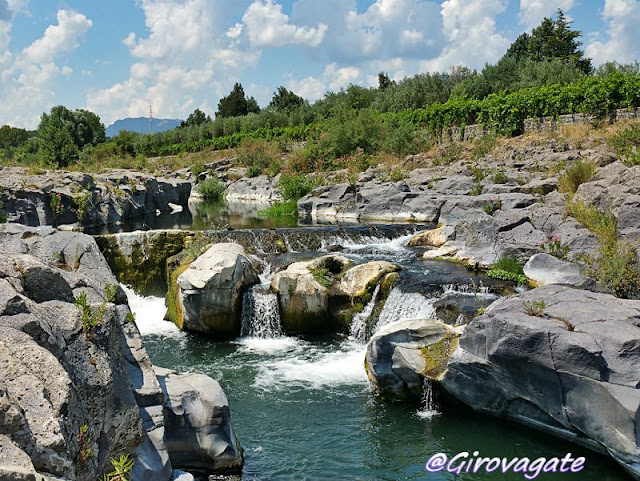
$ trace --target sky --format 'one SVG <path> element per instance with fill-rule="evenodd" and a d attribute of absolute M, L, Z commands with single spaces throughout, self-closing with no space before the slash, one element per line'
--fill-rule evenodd
<path fill-rule="evenodd" d="M 640 0 L 106 0 L 0 0 L 0 123 L 35 130 L 42 112 L 61 104 L 73 109 L 86 108 L 98 114 L 107 126 L 119 118 L 147 116 L 151 105 L 154 118 L 186 118 L 196 107 L 213 116 L 220 98 L 228 94 L 236 81 L 241 82 L 247 95 L 253 95 L 261 106 L 267 105 L 278 86 L 283 85 L 311 101 L 350 85 L 377 86 L 377 73 L 383 71 L 396 80 L 424 72 L 445 71 L 458 64 L 477 69 L 500 58 L 517 35 L 530 30 L 561 7 L 583 34 L 584 49 L 597 65 L 607 61 L 632 62 L 640 58 Z"/>

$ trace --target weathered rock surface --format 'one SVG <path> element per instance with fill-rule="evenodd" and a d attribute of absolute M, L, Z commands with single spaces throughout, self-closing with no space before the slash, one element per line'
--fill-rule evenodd
<path fill-rule="evenodd" d="M 365 364 L 368 376 L 373 386 L 384 395 L 394 397 L 420 396 L 424 378 L 436 379 L 441 376 L 446 369 L 449 358 L 458 346 L 458 339 L 464 328 L 460 327 L 452 327 L 437 320 L 415 320 L 399 321 L 386 326 L 375 334 L 368 343 Z"/>
<path fill-rule="evenodd" d="M 241 471 L 243 460 L 243 452 L 232 427 L 230 419 L 230 412 L 226 396 L 218 382 L 205 375 L 199 374 L 179 374 L 174 371 L 154 367 L 164 394 L 164 421 L 166 432 L 166 444 L 173 468 L 222 473 L 236 473 Z"/>
<path fill-rule="evenodd" d="M 92 238 L 80 233 L 62 232 L 50 227 L 27 227 L 17 224 L 0 225 L 0 480 L 95 480 L 112 467 L 109 460 L 125 453 L 135 458 L 131 481 L 169 481 L 172 477 L 172 467 L 166 442 L 164 408 L 166 396 L 156 376 L 135 323 L 131 322 L 127 299 Z M 94 328 L 83 327 L 80 311 L 72 302 L 83 292 L 97 322 Z M 218 430 L 220 419 L 210 416 L 197 425 L 201 432 Z M 199 397 L 198 388 L 209 389 L 216 382 L 200 375 L 192 394 Z M 190 443 L 182 442 L 182 452 L 202 452 L 201 440 L 195 439 Z M 228 466 L 211 465 L 205 472 L 228 471 Z M 117 289 L 107 299 L 105 287 L 109 284 Z M 202 465 L 184 463 L 186 469 Z M 224 396 L 219 390 L 216 399 Z M 207 427 L 208 421 L 217 423 Z"/>
<path fill-rule="evenodd" d="M 531 257 L 524 267 L 524 274 L 536 283 L 539 288 L 548 285 L 566 285 L 576 287 L 584 287 L 588 284 L 588 280 L 582 273 L 578 264 L 561 260 L 549 254 L 541 253 Z"/>
<path fill-rule="evenodd" d="M 171 204 L 186 208 L 191 190 L 191 183 L 185 180 L 156 178 L 132 171 L 114 171 L 104 174 L 89 174 L 60 171 L 45 171 L 31 176 L 26 169 L 10 167 L 0 167 L 0 200 L 3 204 L 3 209 L 8 215 L 9 221 L 31 226 L 72 224 L 77 222 L 84 227 L 100 226 L 129 220 L 151 213 L 172 211 Z M 60 194 L 62 210 L 54 216 L 51 207 L 51 196 Z"/>
<path fill-rule="evenodd" d="M 598 451 L 608 453 L 636 478 L 640 480 L 640 443 L 637 436 L 640 408 L 640 301 L 619 300 L 612 296 L 557 286 L 547 286 L 512 297 L 500 299 L 488 308 L 486 314 L 473 320 L 460 339 L 460 347 L 452 356 L 441 384 L 448 393 L 477 411 L 512 420 L 584 445 Z M 540 318 L 527 314 L 527 303 L 533 301 L 544 301 Z"/>
<path fill-rule="evenodd" d="M 371 299 L 375 286 L 398 269 L 396 265 L 386 262 L 374 262 L 353 266 L 351 261 L 343 256 L 332 254 L 308 261 L 292 263 L 284 270 L 277 273 L 272 280 L 271 287 L 278 294 L 283 331 L 290 333 L 338 332 L 347 330 L 355 312 L 354 306 L 357 302 L 362 307 Z"/>
<path fill-rule="evenodd" d="M 241 324 L 241 308 L 243 291 L 248 287 L 259 282 L 257 272 L 245 254 L 244 248 L 240 244 L 224 243 L 214 245 L 192 263 L 177 279 L 179 290 L 179 310 L 177 323 L 182 329 L 206 333 L 221 339 L 233 338 L 239 335 Z"/>
<path fill-rule="evenodd" d="M 265 175 L 261 175 L 256 177 L 250 178 L 244 177 L 230 184 L 227 189 L 225 198 L 229 201 L 275 202 L 283 199 L 278 192 L 278 184 L 280 177 L 278 176 L 271 178 Z"/>

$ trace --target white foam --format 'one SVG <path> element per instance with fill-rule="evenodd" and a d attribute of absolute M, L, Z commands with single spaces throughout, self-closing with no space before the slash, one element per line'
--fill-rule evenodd
<path fill-rule="evenodd" d="M 395 286 L 391 291 L 386 301 L 375 329 L 377 331 L 383 327 L 395 322 L 403 320 L 422 319 L 426 319 L 435 318 L 435 310 L 433 306 L 435 299 L 429 299 L 419 293 L 405 293 Z"/>
<path fill-rule="evenodd" d="M 267 390 L 274 388 L 279 389 L 292 386 L 298 386 L 315 389 L 345 385 L 366 384 L 367 380 L 363 365 L 366 349 L 362 344 L 350 342 L 344 342 L 338 351 L 324 352 L 314 347 L 309 346 L 305 349 L 298 350 L 293 355 L 273 361 L 267 361 L 261 364 L 258 370 L 254 385 L 259 388 Z"/>
<path fill-rule="evenodd" d="M 135 316 L 135 322 L 142 336 L 153 335 L 168 337 L 181 337 L 185 335 L 174 323 L 164 320 L 166 310 L 164 298 L 151 296 L 146 297 L 137 294 L 130 288 L 121 284 L 121 286 L 127 295 L 130 308 Z"/>
<path fill-rule="evenodd" d="M 436 416 L 440 414 L 438 411 L 434 410 L 424 409 L 420 409 L 415 412 L 416 417 L 420 419 L 427 420 L 429 420 Z"/>
<path fill-rule="evenodd" d="M 338 238 L 338 243 L 348 250 L 355 250 L 366 249 L 392 253 L 400 253 L 408 250 L 407 246 L 409 242 L 417 233 L 413 233 L 392 239 L 383 239 L 373 236 L 365 236 L 356 243 L 350 239 Z"/>
<path fill-rule="evenodd" d="M 237 343 L 241 345 L 240 351 L 241 350 L 252 352 L 260 354 L 270 355 L 290 352 L 300 348 L 303 342 L 295 338 L 282 336 L 281 337 L 269 338 L 261 338 L 249 337 L 238 339 Z"/>

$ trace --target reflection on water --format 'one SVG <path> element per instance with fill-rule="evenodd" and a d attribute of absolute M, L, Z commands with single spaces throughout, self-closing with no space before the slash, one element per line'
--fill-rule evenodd
<path fill-rule="evenodd" d="M 229 202 L 222 200 L 213 202 L 204 201 L 191 204 L 180 212 L 172 212 L 146 215 L 133 221 L 115 225 L 103 226 L 85 229 L 86 234 L 99 235 L 112 233 L 129 232 L 140 230 L 171 229 L 196 230 L 215 230 L 228 227 L 235 229 L 251 229 L 297 227 L 297 219 L 293 217 L 286 217 L 274 219 L 259 215 L 259 212 L 269 207 L 269 204 L 253 202 Z"/>

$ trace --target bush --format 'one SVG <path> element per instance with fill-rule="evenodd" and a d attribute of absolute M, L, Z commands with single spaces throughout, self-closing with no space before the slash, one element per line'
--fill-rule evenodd
<path fill-rule="evenodd" d="M 246 175 L 249 177 L 255 177 L 267 172 L 273 167 L 278 166 L 279 171 L 280 159 L 280 152 L 277 143 L 271 142 L 265 140 L 248 138 L 241 143 L 237 150 L 237 157 L 239 164 L 248 168 Z M 275 174 L 272 169 L 269 173 Z"/>
<path fill-rule="evenodd" d="M 202 195 L 205 200 L 210 201 L 216 201 L 221 199 L 226 189 L 226 186 L 220 182 L 217 178 L 211 177 L 206 179 L 197 185 L 197 191 Z"/>
<path fill-rule="evenodd" d="M 278 220 L 289 218 L 297 218 L 298 211 L 297 206 L 297 200 L 289 200 L 284 202 L 277 202 L 272 205 L 267 209 L 259 211 L 258 214 L 263 217 L 267 217 L 271 219 Z"/>
<path fill-rule="evenodd" d="M 528 281 L 523 271 L 523 267 L 516 259 L 508 257 L 503 257 L 487 272 L 487 276 L 493 278 L 515 282 L 521 285 L 526 285 Z"/>
<path fill-rule="evenodd" d="M 583 258 L 587 266 L 586 273 L 596 281 L 600 289 L 617 297 L 636 299 L 640 296 L 640 266 L 636 249 L 633 245 L 624 241 L 618 241 L 611 245 L 601 244 L 595 253 Z"/>
<path fill-rule="evenodd" d="M 295 200 L 296 201 L 308 194 L 313 188 L 313 180 L 303 174 L 282 174 L 278 185 L 280 194 L 285 201 Z"/>
<path fill-rule="evenodd" d="M 594 206 L 580 201 L 572 201 L 568 202 L 566 208 L 567 214 L 572 216 L 585 227 L 594 233 L 602 245 L 614 245 L 617 241 L 617 220 L 611 211 L 605 212 L 601 211 Z"/>
<path fill-rule="evenodd" d="M 629 126 L 611 137 L 609 144 L 615 151 L 625 165 L 629 166 L 640 165 L 640 124 L 636 123 Z"/>
<path fill-rule="evenodd" d="M 581 184 L 591 181 L 595 175 L 596 165 L 591 162 L 578 160 L 566 168 L 564 172 L 559 176 L 558 183 L 558 191 L 573 194 L 575 193 Z"/>

